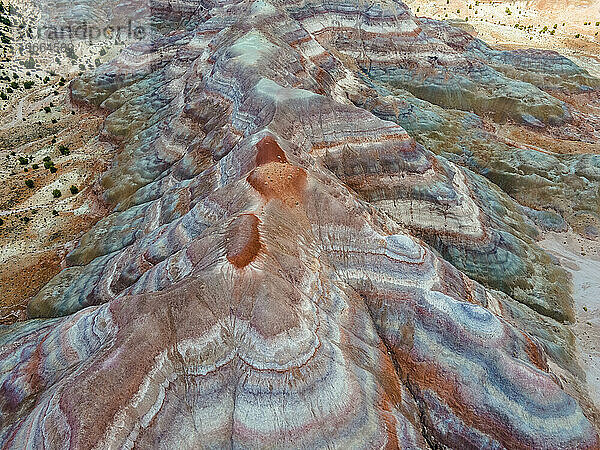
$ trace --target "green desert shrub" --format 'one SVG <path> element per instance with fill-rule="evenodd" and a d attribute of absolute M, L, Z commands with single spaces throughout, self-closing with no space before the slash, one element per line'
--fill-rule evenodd
<path fill-rule="evenodd" d="M 25 61 L 24 66 L 29 69 L 34 69 L 36 64 L 36 62 L 32 55 L 31 55 L 27 61 Z"/>

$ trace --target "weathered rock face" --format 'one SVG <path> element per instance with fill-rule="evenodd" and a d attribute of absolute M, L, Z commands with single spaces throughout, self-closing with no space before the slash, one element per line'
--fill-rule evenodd
<path fill-rule="evenodd" d="M 573 317 L 566 274 L 534 243 L 537 231 L 520 206 L 493 183 L 439 152 L 438 156 L 413 139 L 399 124 L 428 141 L 447 126 L 462 130 L 476 142 L 499 140 L 474 113 L 494 114 L 497 121 L 518 120 L 544 129 L 567 124 L 583 134 L 593 120 L 537 86 L 585 92 L 598 82 L 558 55 L 533 52 L 499 53 L 443 24 L 416 19 L 401 2 L 257 2 L 154 4 L 158 20 L 170 14 L 183 19 L 151 42 L 134 46 L 94 75 L 72 83 L 73 101 L 107 111 L 103 135 L 122 149 L 101 183 L 114 212 L 88 232 L 67 259 L 67 266 L 29 303 L 30 320 L 0 330 L 0 441 L 4 447 L 194 448 L 205 447 L 598 448 L 600 441 L 592 423 L 593 407 L 566 394 L 548 365 L 548 358 L 575 377 L 582 376 L 572 358 L 572 339 L 562 323 Z M 599 181 L 592 163 L 584 171 L 590 183 Z"/>

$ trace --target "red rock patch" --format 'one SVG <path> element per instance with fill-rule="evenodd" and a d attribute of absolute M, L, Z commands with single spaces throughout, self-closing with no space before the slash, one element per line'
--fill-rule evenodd
<path fill-rule="evenodd" d="M 304 169 L 285 163 L 272 162 L 257 168 L 246 178 L 250 185 L 262 195 L 265 199 L 269 200 L 277 198 L 281 200 L 287 205 L 292 207 L 296 206 L 302 201 L 303 195 L 306 185 L 306 173 Z"/>
<path fill-rule="evenodd" d="M 259 166 L 272 162 L 279 162 L 284 163 L 288 162 L 284 152 L 276 141 L 272 136 L 268 135 L 259 141 L 256 145 L 257 150 L 256 159 L 256 165 Z"/>
<path fill-rule="evenodd" d="M 255 259 L 261 248 L 260 235 L 258 228 L 260 221 L 254 214 L 244 214 L 233 220 L 229 227 L 227 232 L 226 249 L 227 258 L 231 264 L 238 268 L 242 268 L 246 266 Z"/>

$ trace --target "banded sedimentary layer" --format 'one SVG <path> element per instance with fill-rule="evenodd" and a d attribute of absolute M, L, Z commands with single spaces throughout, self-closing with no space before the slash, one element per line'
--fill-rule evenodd
<path fill-rule="evenodd" d="M 427 448 L 597 448 L 600 444 L 572 348 L 572 339 L 564 324 L 573 318 L 567 275 L 535 243 L 537 228 L 517 202 L 471 167 L 424 145 L 445 127 L 459 127 L 474 144 L 485 140 L 500 155 L 501 138 L 485 127 L 480 115 L 490 114 L 497 123 L 511 121 L 550 133 L 558 127 L 571 127 L 580 139 L 595 139 L 594 118 L 556 98 L 552 89 L 593 96 L 599 82 L 556 53 L 495 51 L 459 30 L 434 21 L 417 19 L 403 3 L 392 1 L 184 2 L 152 5 L 156 27 L 151 40 L 132 46 L 114 61 L 71 83 L 72 102 L 107 114 L 101 137 L 119 148 L 118 156 L 102 179 L 101 188 L 113 211 L 84 235 L 65 261 L 66 267 L 29 302 L 29 320 L 0 329 L 0 441 L 4 447 L 143 448 L 254 447 Z M 576 162 L 597 194 L 595 158 Z M 550 364 L 573 376 L 569 396 Z"/>

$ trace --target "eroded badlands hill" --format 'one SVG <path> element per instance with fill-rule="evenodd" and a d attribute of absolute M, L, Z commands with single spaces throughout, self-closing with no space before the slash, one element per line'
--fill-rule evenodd
<path fill-rule="evenodd" d="M 446 23 L 416 19 L 404 4 L 395 1 L 259 2 L 184 2 L 152 5 L 157 33 L 151 41 L 130 47 L 112 62 L 71 83 L 72 103 L 107 114 L 101 137 L 118 147 L 118 156 L 101 180 L 102 193 L 114 210 L 85 234 L 60 273 L 29 301 L 29 320 L 0 329 L 0 441 L 4 447 L 143 448 L 253 447 L 422 448 L 598 448 L 595 409 L 586 397 L 585 376 L 574 359 L 573 338 L 565 324 L 574 319 L 568 274 L 536 244 L 539 228 L 598 227 L 600 158 L 592 152 L 563 155 L 506 139 L 500 131 L 508 125 L 543 139 L 585 143 L 598 149 L 599 117 L 581 104 L 597 105 L 599 81 L 556 53 L 537 51 L 499 52 Z"/>

